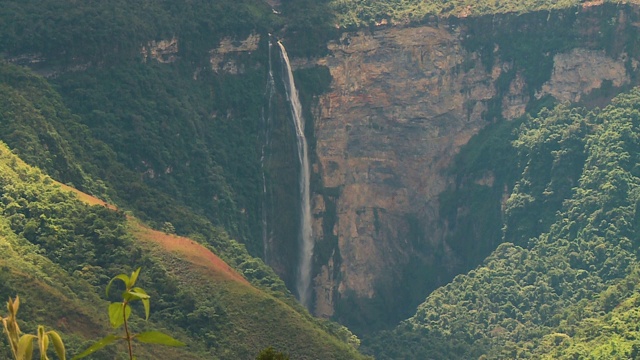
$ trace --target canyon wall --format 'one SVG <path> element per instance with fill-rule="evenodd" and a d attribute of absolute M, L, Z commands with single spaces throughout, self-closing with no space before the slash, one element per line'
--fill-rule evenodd
<path fill-rule="evenodd" d="M 316 249 L 314 282 L 316 315 L 335 318 L 361 332 L 388 326 L 404 316 L 434 288 L 451 279 L 456 274 L 472 266 L 446 243 L 447 227 L 439 215 L 439 196 L 452 182 L 448 167 L 462 146 L 481 129 L 494 121 L 508 121 L 552 100 L 589 103 L 613 91 L 598 90 L 602 88 L 619 90 L 636 84 L 638 68 L 637 9 L 601 6 L 556 13 L 512 15 L 470 19 L 433 20 L 421 26 L 379 28 L 347 33 L 328 45 L 329 54 L 324 58 L 298 62 L 298 66 L 320 65 L 328 67 L 333 78 L 330 91 L 319 97 L 314 109 L 314 193 L 312 200 Z M 500 240 L 468 238 L 469 243 Z M 492 186 L 490 173 L 481 185 Z"/>

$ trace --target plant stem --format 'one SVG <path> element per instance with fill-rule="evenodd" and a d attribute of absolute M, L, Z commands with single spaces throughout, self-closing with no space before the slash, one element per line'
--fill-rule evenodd
<path fill-rule="evenodd" d="M 0 319 L 2 320 L 4 328 L 4 332 L 5 332 L 9 341 L 9 344 L 13 355 L 16 360 L 18 359 L 17 352 L 16 354 L 17 349 L 15 348 L 13 339 L 12 338 L 12 334 L 9 329 L 7 325 L 7 319 L 1 318 Z"/>
<path fill-rule="evenodd" d="M 127 305 L 128 307 L 128 302 L 124 300 L 123 305 L 123 310 L 124 326 L 126 334 L 126 339 L 128 344 L 128 348 L 129 356 L 130 360 L 133 360 L 132 343 L 132 341 L 128 327 L 127 321 L 126 310 Z"/>

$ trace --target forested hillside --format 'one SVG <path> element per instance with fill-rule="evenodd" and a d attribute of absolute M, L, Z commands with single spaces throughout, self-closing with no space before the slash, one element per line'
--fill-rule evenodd
<path fill-rule="evenodd" d="M 508 198 L 488 197 L 483 200 L 503 209 L 503 243 L 480 266 L 432 293 L 412 317 L 394 330 L 367 341 L 368 349 L 382 359 L 415 358 L 427 359 L 462 358 L 579 358 L 635 358 L 640 347 L 637 330 L 639 289 L 638 229 L 640 225 L 638 214 L 640 174 L 638 170 L 640 142 L 640 89 L 616 97 L 605 109 L 588 110 L 561 105 L 513 124 L 508 123 L 486 130 L 484 142 L 471 142 L 458 159 L 462 163 L 467 155 L 475 153 L 476 179 L 488 172 L 513 189 Z M 500 160 L 491 159 L 494 153 L 480 151 L 484 148 L 502 149 Z M 508 137 L 491 138 L 491 133 L 503 135 L 511 133 Z"/>
<path fill-rule="evenodd" d="M 189 6 L 176 6 L 172 3 L 99 2 L 80 4 L 53 1 L 44 3 L 3 1 L 0 73 L 0 140 L 6 142 L 13 153 L 52 177 L 116 205 L 121 211 L 83 205 L 67 192 L 55 188 L 55 181 L 36 169 L 28 167 L 3 146 L 2 234 L 4 270 L 2 297 L 18 295 L 22 298 L 21 316 L 30 331 L 37 322 L 60 330 L 72 354 L 106 332 L 106 302 L 100 298 L 110 277 L 141 265 L 143 286 L 152 290 L 152 312 L 160 313 L 151 326 L 164 327 L 189 344 L 189 348 L 162 354 L 171 358 L 252 358 L 267 345 L 301 358 L 312 358 L 318 354 L 331 358 L 357 358 L 357 338 L 341 326 L 312 318 L 295 300 L 272 269 L 248 253 L 261 254 L 259 161 L 260 115 L 267 69 L 259 65 L 268 61 L 266 48 L 242 59 L 245 71 L 239 74 L 217 73 L 203 66 L 209 62 L 207 53 L 225 36 L 244 36 L 283 25 L 265 3 L 193 3 Z M 152 227 L 176 230 L 212 250 L 246 278 L 253 286 L 218 279 L 217 274 L 201 270 L 197 259 L 154 245 L 152 231 L 129 215 L 136 214 Z M 164 63 L 152 58 L 145 63 L 140 48 L 164 36 L 180 36 L 179 61 Z M 114 350 L 101 355 L 113 359 Z"/>
<path fill-rule="evenodd" d="M 0 3 L 4 10 L 0 16 L 0 54 L 11 63 L 28 66 L 48 79 L 27 80 L 16 69 L 10 70 L 3 64 L 3 82 L 35 103 L 42 103 L 41 97 L 55 88 L 56 95 L 47 99 L 46 112 L 37 120 L 28 116 L 29 111 L 23 107 L 14 124 L 4 122 L 7 132 L 0 137 L 32 164 L 36 164 L 52 175 L 101 197 L 109 198 L 150 221 L 160 224 L 170 220 L 179 232 L 188 233 L 199 227 L 184 213 L 187 209 L 224 228 L 245 244 L 253 255 L 262 255 L 260 219 L 261 207 L 260 141 L 264 130 L 260 121 L 268 69 L 267 34 L 281 30 L 286 25 L 292 39 L 292 54 L 322 51 L 327 32 L 322 31 L 330 22 L 322 2 L 283 3 L 279 10 L 285 15 L 276 15 L 269 5 L 260 1 L 187 2 L 179 4 L 169 1 L 156 2 L 98 1 L 80 3 L 51 1 L 6 1 Z M 224 39 L 243 39 L 256 34 L 256 48 L 234 57 L 239 71 L 216 71 L 212 65 L 212 53 Z M 174 39 L 175 43 L 166 60 L 149 56 L 154 45 Z M 49 154 L 44 153 L 38 137 L 48 140 Z"/>
<path fill-rule="evenodd" d="M 25 164 L 4 145 L 0 143 L 0 199 L 1 293 L 5 296 L 21 296 L 22 304 L 19 316 L 24 321 L 23 330 L 32 333 L 36 324 L 44 324 L 61 332 L 69 353 L 73 355 L 108 333 L 107 303 L 102 294 L 110 278 L 135 266 L 142 266 L 141 285 L 148 290 L 152 300 L 152 314 L 149 325 L 137 320 L 131 325 L 136 328 L 168 329 L 189 346 L 180 350 L 139 347 L 140 357 L 157 358 L 160 353 L 171 358 L 195 359 L 214 358 L 254 358 L 262 348 L 273 346 L 298 358 L 313 358 L 318 354 L 331 358 L 358 358 L 357 351 L 346 343 L 357 341 L 345 328 L 313 319 L 301 308 L 264 265 L 248 256 L 242 247 L 219 231 L 214 237 L 219 253 L 225 253 L 238 268 L 244 268 L 253 286 L 223 263 L 216 265 L 215 256 L 205 247 L 196 248 L 194 241 L 149 229 L 130 216 L 100 204 L 100 200 L 83 195 L 85 199 L 98 204 L 91 206 L 80 201 L 75 193 L 61 186 L 47 175 Z M 116 347 L 97 353 L 93 358 L 112 359 L 124 350 Z M 0 342 L 0 354 L 7 359 L 9 355 L 4 336 Z M 280 331 L 272 332 L 274 321 Z M 267 285 L 273 281 L 280 286 Z"/>

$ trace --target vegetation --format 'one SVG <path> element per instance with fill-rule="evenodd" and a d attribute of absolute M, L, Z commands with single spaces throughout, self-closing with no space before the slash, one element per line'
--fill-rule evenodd
<path fill-rule="evenodd" d="M 112 328 L 124 327 L 125 336 L 109 335 L 98 341 L 86 350 L 74 357 L 74 359 L 80 359 L 92 354 L 106 346 L 110 345 L 119 340 L 124 340 L 127 344 L 127 349 L 130 360 L 134 360 L 133 349 L 133 340 L 145 343 L 159 344 L 171 346 L 185 346 L 185 344 L 159 331 L 148 331 L 137 334 L 132 334 L 129 328 L 129 318 L 132 312 L 130 304 L 135 301 L 139 301 L 143 303 L 145 314 L 145 320 L 148 320 L 150 311 L 150 298 L 146 291 L 135 285 L 141 269 L 140 267 L 129 276 L 125 274 L 121 274 L 111 279 L 107 286 L 106 293 L 109 297 L 109 290 L 114 280 L 120 280 L 125 283 L 125 288 L 122 294 L 122 302 L 112 302 L 108 307 L 109 318 Z"/>
<path fill-rule="evenodd" d="M 54 346 L 55 352 L 60 360 L 66 360 L 66 355 L 65 348 L 62 340 L 59 334 L 55 331 L 51 330 L 45 332 L 43 325 L 38 326 L 37 335 L 27 334 L 22 334 L 17 321 L 17 314 L 20 302 L 17 296 L 13 301 L 10 297 L 7 303 L 7 307 L 9 314 L 6 318 L 2 318 L 3 327 L 9 343 L 14 360 L 31 360 L 33 356 L 33 340 L 37 340 L 38 344 L 38 348 L 41 360 L 48 360 L 47 353 L 50 341 Z"/>
<path fill-rule="evenodd" d="M 243 247 L 233 241 L 222 229 L 215 227 L 203 216 L 195 215 L 193 211 L 141 180 L 140 176 L 117 161 L 118 155 L 103 142 L 93 138 L 88 127 L 81 124 L 81 120 L 67 109 L 58 93 L 43 79 L 22 68 L 0 62 L 0 77 L 3 81 L 4 106 L 0 107 L 0 122 L 5 138 L 20 156 L 56 175 L 60 175 L 63 180 L 81 189 L 95 194 L 103 199 L 131 204 L 137 213 L 148 219 L 159 219 L 151 222 L 160 227 L 170 222 L 176 231 L 202 237 L 228 261 L 237 266 L 249 269 L 259 267 L 263 273 L 259 280 L 263 286 L 273 285 L 276 292 L 285 289 L 282 283 L 264 263 L 260 265 L 250 258 Z M 124 222 L 124 214 L 104 211 L 103 215 L 110 218 L 117 217 Z M 117 268 L 103 274 L 116 273 Z M 231 223 L 228 228 L 238 228 Z M 135 143 L 134 139 L 129 139 L 128 143 Z M 163 219 L 172 221 L 158 221 Z"/>
<path fill-rule="evenodd" d="M 283 353 L 277 351 L 271 347 L 267 347 L 269 348 L 264 349 L 260 352 L 256 358 L 256 360 L 289 360 L 289 356 Z"/>
<path fill-rule="evenodd" d="M 210 2 L 202 0 L 176 3 L 169 1 L 147 2 L 129 2 L 124 0 L 92 1 L 82 4 L 49 0 L 35 2 L 31 1 L 3 0 L 2 5 L 5 10 L 1 16 L 0 31 L 3 35 L 0 45 L 0 51 L 12 54 L 27 54 L 35 52 L 47 58 L 56 58 L 60 64 L 71 61 L 112 62 L 125 57 L 138 57 L 141 44 L 175 35 L 184 40 L 181 46 L 185 54 L 202 56 L 224 35 L 245 35 L 254 29 L 268 30 L 272 24 L 280 23 L 265 3 L 251 0 Z"/>
<path fill-rule="evenodd" d="M 407 24 L 413 22 L 423 22 L 428 16 L 451 17 L 462 17 L 510 13 L 525 13 L 546 10 L 558 10 L 582 5 L 589 2 L 582 0 L 528 0 L 504 1 L 442 0 L 427 1 L 409 0 L 392 0 L 386 1 L 364 0 L 333 0 L 329 3 L 337 17 L 336 22 L 340 26 L 345 28 L 377 25 L 385 23 L 398 24 Z M 607 1 L 618 4 L 623 3 L 636 3 L 635 0 L 626 1 L 614 0 Z"/>
<path fill-rule="evenodd" d="M 634 305 L 640 291 L 637 287 L 639 266 L 637 236 L 640 175 L 637 171 L 640 125 L 640 88 L 614 98 L 610 105 L 601 110 L 574 109 L 561 105 L 552 110 L 542 110 L 536 118 L 528 118 L 518 127 L 511 142 L 514 166 L 502 170 L 512 175 L 503 175 L 503 180 L 513 176 L 512 191 L 504 206 L 503 243 L 480 266 L 432 293 L 411 318 L 392 331 L 366 341 L 365 345 L 380 358 L 477 358 L 484 355 L 488 358 L 627 358 L 637 352 L 634 319 L 637 314 Z"/>
<path fill-rule="evenodd" d="M 136 347 L 136 357 L 141 358 L 156 358 L 159 353 L 172 358 L 190 359 L 209 358 L 250 358 L 269 345 L 277 346 L 296 356 L 310 356 L 317 353 L 327 357 L 349 359 L 359 357 L 355 349 L 346 343 L 330 325 L 314 319 L 299 306 L 291 296 L 272 286 L 268 288 L 270 274 L 263 262 L 248 257 L 240 245 L 219 234 L 218 243 L 235 263 L 246 272 L 256 287 L 252 286 L 240 275 L 231 271 L 205 247 L 191 240 L 144 227 L 139 221 L 99 204 L 99 199 L 91 199 L 99 205 L 89 206 L 79 201 L 74 193 L 63 189 L 49 177 L 23 163 L 2 144 L 0 152 L 0 295 L 19 294 L 22 299 L 27 299 L 20 308 L 26 323 L 21 328 L 36 330 L 38 323 L 58 328 L 69 353 L 76 354 L 89 346 L 87 342 L 108 335 L 108 319 L 99 317 L 108 304 L 98 296 L 98 291 L 108 285 L 112 274 L 133 262 L 143 265 L 150 276 L 138 279 L 136 286 L 148 289 L 148 295 L 154 299 L 154 310 L 148 320 L 148 326 L 162 331 L 169 330 L 179 339 L 190 338 L 189 348 L 167 348 L 160 351 L 147 347 Z M 106 348 L 92 355 L 96 359 L 112 359 L 122 352 Z M 9 358 L 11 353 L 9 347 L 0 342 L 0 357 Z M 135 333 L 144 325 L 132 316 L 129 324 Z M 172 247 L 165 240 L 179 242 L 180 246 Z M 274 333 L 273 328 L 282 329 Z"/>

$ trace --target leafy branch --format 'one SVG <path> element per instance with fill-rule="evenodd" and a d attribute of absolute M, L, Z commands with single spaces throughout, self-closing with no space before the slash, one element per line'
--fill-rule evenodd
<path fill-rule="evenodd" d="M 141 268 L 137 268 L 129 277 L 125 274 L 120 274 L 111 279 L 106 289 L 106 294 L 108 297 L 111 286 L 115 280 L 121 280 L 125 285 L 125 289 L 122 295 L 122 301 L 111 303 L 108 308 L 109 319 L 112 327 L 116 329 L 122 326 L 124 327 L 124 336 L 118 335 L 109 335 L 98 341 L 83 352 L 75 356 L 73 360 L 83 358 L 99 350 L 120 340 L 125 340 L 127 344 L 129 359 L 134 360 L 133 349 L 133 340 L 144 343 L 158 344 L 170 346 L 185 346 L 185 344 L 159 331 L 148 331 L 137 334 L 132 334 L 129 325 L 129 318 L 131 314 L 131 308 L 130 303 L 140 301 L 143 305 L 145 313 L 145 321 L 148 320 L 150 311 L 150 298 L 144 289 L 134 286 L 138 278 Z"/>

